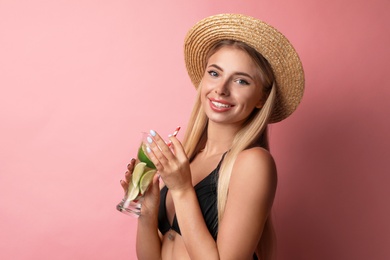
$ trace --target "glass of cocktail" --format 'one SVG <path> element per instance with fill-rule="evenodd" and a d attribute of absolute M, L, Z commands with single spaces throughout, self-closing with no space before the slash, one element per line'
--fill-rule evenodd
<path fill-rule="evenodd" d="M 128 186 L 127 190 L 124 197 L 121 202 L 116 206 L 117 210 L 126 214 L 137 217 L 141 214 L 141 208 L 145 193 L 152 182 L 153 178 L 157 171 L 155 166 L 152 161 L 148 158 L 146 149 L 147 145 L 145 140 L 150 135 L 146 133 L 142 133 L 142 140 L 137 153 L 137 158 Z M 172 136 L 176 136 L 180 128 L 178 126 Z M 167 144 L 170 146 L 170 143 Z"/>

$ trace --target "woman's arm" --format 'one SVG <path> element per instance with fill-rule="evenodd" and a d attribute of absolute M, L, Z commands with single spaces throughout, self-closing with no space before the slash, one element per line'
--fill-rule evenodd
<path fill-rule="evenodd" d="M 138 219 L 136 246 L 137 256 L 139 260 L 161 259 L 161 241 L 160 237 L 158 233 L 158 217 L 159 194 L 160 190 L 157 176 L 155 176 L 151 185 L 146 193 L 141 209 L 141 214 Z"/>
<path fill-rule="evenodd" d="M 141 209 L 141 214 L 138 219 L 138 223 L 136 244 L 136 248 L 138 259 L 157 259 L 155 260 L 161 259 L 161 241 L 158 232 L 158 220 L 159 190 L 158 178 L 159 177 L 155 176 L 152 183 L 150 187 L 146 192 L 143 203 Z M 125 180 L 121 180 L 121 185 L 125 192 L 127 192 L 127 188 L 131 180 L 131 176 L 134 169 L 135 161 L 137 161 L 133 158 L 127 167 L 127 171 L 125 174 Z"/>
<path fill-rule="evenodd" d="M 181 190 L 171 191 L 171 195 L 175 206 L 175 210 L 182 237 L 188 253 L 191 259 L 207 259 L 211 260 L 216 259 L 220 259 L 216 242 L 210 233 L 208 229 L 201 211 L 194 188 L 192 187 L 185 190 Z"/>
<path fill-rule="evenodd" d="M 277 176 L 276 167 L 273 159 L 269 152 L 261 148 L 251 148 L 240 153 L 237 158 L 233 167 L 229 188 L 228 197 L 222 223 L 220 223 L 217 243 L 221 259 L 251 259 L 262 234 L 263 228 L 271 210 L 276 190 L 277 182 Z"/>
<path fill-rule="evenodd" d="M 169 189 L 174 204 L 176 216 L 180 227 L 181 235 L 190 258 L 194 260 L 199 259 L 219 259 L 218 254 L 217 246 L 212 236 L 209 232 L 203 217 L 191 179 L 191 173 L 188 159 L 180 142 L 175 137 L 171 137 L 173 153 L 159 135 L 154 135 L 153 142 L 149 145 L 152 151 L 148 155 L 155 165 L 165 184 Z"/>

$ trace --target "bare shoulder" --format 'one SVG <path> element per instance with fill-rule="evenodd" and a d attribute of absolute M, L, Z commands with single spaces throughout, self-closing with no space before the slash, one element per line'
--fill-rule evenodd
<path fill-rule="evenodd" d="M 262 148 L 258 147 L 254 147 L 243 151 L 238 154 L 234 167 L 236 170 L 245 169 L 245 170 L 252 169 L 248 172 L 256 172 L 260 171 L 265 174 L 267 173 L 272 174 L 276 174 L 276 167 L 275 162 L 271 154 L 266 150 Z"/>
<path fill-rule="evenodd" d="M 243 151 L 239 153 L 234 164 L 232 171 L 232 175 L 231 182 L 244 182 L 246 186 L 257 185 L 260 183 L 271 188 L 272 187 L 276 188 L 277 178 L 277 174 L 276 165 L 274 159 L 270 153 L 266 150 L 262 148 L 258 147 L 254 147 Z"/>

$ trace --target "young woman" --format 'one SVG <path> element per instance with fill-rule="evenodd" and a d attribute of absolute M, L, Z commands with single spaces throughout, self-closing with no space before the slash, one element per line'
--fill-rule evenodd
<path fill-rule="evenodd" d="M 187 69 L 191 79 L 197 90 L 197 98 L 182 145 L 176 137 L 169 137 L 172 144 L 169 148 L 159 134 L 152 130 L 148 151 L 148 155 L 156 166 L 163 183 L 160 188 L 157 175 L 146 194 L 138 221 L 137 240 L 137 254 L 139 259 L 272 259 L 274 255 L 274 238 L 270 215 L 277 184 L 277 175 L 275 163 L 269 151 L 267 132 L 267 125 L 285 119 L 296 109 L 302 97 L 304 86 L 304 76 L 302 66 L 297 53 L 285 37 L 272 27 L 263 22 L 251 17 L 235 14 L 222 14 L 203 19 L 190 30 L 185 41 L 185 56 Z M 125 180 L 120 182 L 125 190 L 135 163 L 133 159 L 128 167 Z"/>

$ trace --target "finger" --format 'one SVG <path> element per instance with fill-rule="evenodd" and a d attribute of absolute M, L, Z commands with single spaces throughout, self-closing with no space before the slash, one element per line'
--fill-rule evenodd
<path fill-rule="evenodd" d="M 158 149 L 153 151 L 149 143 L 148 145 L 147 143 L 146 148 L 147 156 L 153 163 L 158 171 L 159 171 L 163 170 L 163 166 L 158 158 L 155 153 L 156 152 L 161 154 Z"/>
<path fill-rule="evenodd" d="M 182 158 L 187 158 L 187 156 L 183 146 L 179 140 L 174 136 L 169 136 L 169 140 L 171 143 L 171 148 L 176 156 L 177 157 L 181 159 Z"/>
<path fill-rule="evenodd" d="M 120 183 L 125 193 L 127 192 L 128 186 L 128 182 L 124 181 L 125 180 L 120 180 Z"/>
<path fill-rule="evenodd" d="M 126 171 L 125 176 L 125 181 L 129 183 L 130 182 L 132 173 L 128 171 Z"/>
<path fill-rule="evenodd" d="M 134 169 L 135 163 L 136 160 L 133 157 L 130 162 L 127 166 L 128 171 L 126 171 L 125 176 L 127 182 L 129 182 L 131 178 L 132 173 Z"/>
<path fill-rule="evenodd" d="M 169 147 L 166 141 L 157 133 L 154 130 L 150 130 L 150 134 L 154 141 L 159 147 L 161 151 L 165 153 L 166 152 L 170 151 Z"/>
<path fill-rule="evenodd" d="M 159 183 L 159 176 L 156 174 L 153 178 L 153 180 L 151 186 L 148 188 L 150 188 L 150 192 L 155 196 L 158 196 L 160 192 Z"/>
<path fill-rule="evenodd" d="M 167 145 L 158 141 L 160 139 L 161 139 L 155 132 L 155 138 L 152 138 L 152 136 L 148 136 L 147 141 L 148 142 L 147 146 L 147 150 L 149 158 L 151 158 L 154 164 L 155 162 L 160 165 L 165 165 L 167 162 L 167 156 L 166 158 L 167 152 Z M 153 157 L 154 158 L 158 161 L 153 161 Z M 156 164 L 154 165 L 159 169 Z M 162 146 L 164 147 L 160 147 L 160 145 Z M 157 143 L 159 142 L 160 144 Z"/>
<path fill-rule="evenodd" d="M 169 160 L 173 158 L 173 154 L 171 150 L 164 139 L 157 133 L 153 130 L 150 130 L 150 134 L 151 136 L 148 140 L 149 143 L 151 147 L 155 153 L 156 157 L 160 159 L 160 155 L 162 160 L 164 157 Z M 155 149 L 157 146 L 160 151 L 160 152 Z M 162 155 L 159 154 L 161 153 Z"/>
<path fill-rule="evenodd" d="M 130 162 L 127 166 L 128 171 L 131 172 L 133 171 L 135 163 L 135 161 L 136 161 L 133 157 Z"/>

